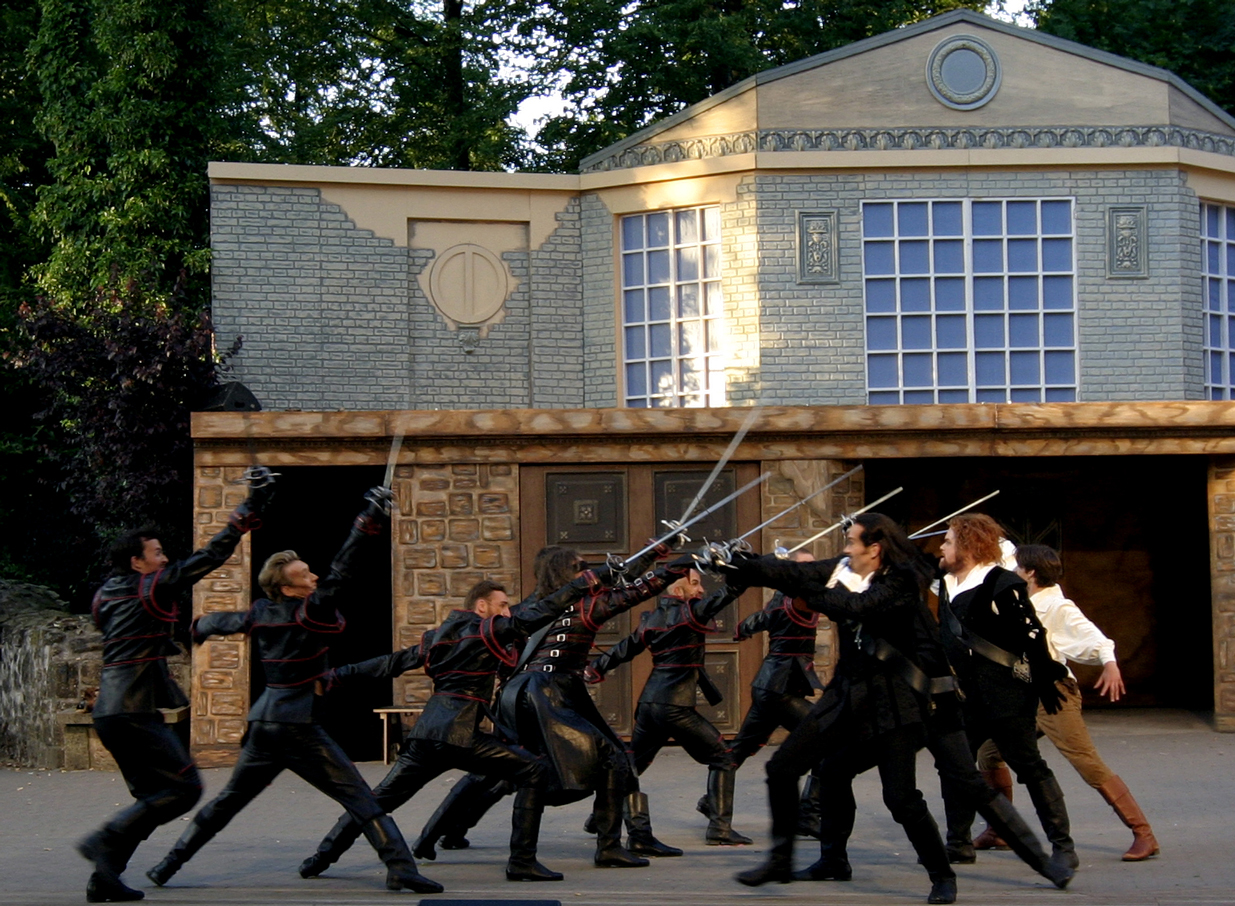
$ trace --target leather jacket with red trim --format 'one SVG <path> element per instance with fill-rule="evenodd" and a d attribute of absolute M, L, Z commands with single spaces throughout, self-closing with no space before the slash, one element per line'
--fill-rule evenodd
<path fill-rule="evenodd" d="M 696 705 L 696 688 L 701 689 L 711 704 L 718 704 L 721 699 L 704 666 L 706 635 L 717 631 L 711 621 L 722 610 L 735 600 L 742 591 L 725 586 L 707 597 L 688 600 L 666 595 L 659 598 L 657 607 L 641 615 L 639 626 L 626 638 L 592 661 L 592 665 L 601 676 L 647 649 L 652 653 L 653 667 L 640 697 L 639 702 L 692 707 Z"/>
<path fill-rule="evenodd" d="M 333 679 L 342 680 L 355 676 L 390 678 L 421 667 L 433 681 L 433 693 L 406 738 L 432 739 L 465 748 L 473 746 L 478 725 L 493 697 L 496 676 L 502 668 L 516 665 L 520 647 L 528 635 L 555 619 L 587 590 L 590 581 L 581 577 L 548 597 L 524 601 L 511 608 L 509 617 L 494 616 L 483 619 L 472 610 L 454 610 L 441 625 L 424 633 L 419 644 L 385 655 L 335 669 Z"/>
<path fill-rule="evenodd" d="M 819 615 L 813 612 L 803 613 L 792 606 L 792 598 L 778 591 L 770 599 L 763 610 L 743 620 L 735 632 L 735 639 L 744 640 L 759 632 L 768 633 L 768 650 L 751 685 L 752 689 L 776 693 L 807 697 L 823 687 L 814 669 L 814 656 Z"/>
<path fill-rule="evenodd" d="M 179 600 L 192 585 L 223 564 L 231 555 L 242 537 L 242 530 L 229 524 L 203 548 L 163 569 L 144 575 L 132 572 L 111 576 L 96 592 L 92 605 L 93 620 L 104 635 L 103 665 L 98 696 L 93 711 L 95 717 L 137 713 L 155 713 L 158 708 L 177 708 L 188 704 L 187 698 L 169 674 L 165 658 L 181 653 L 172 638 L 179 615 Z"/>

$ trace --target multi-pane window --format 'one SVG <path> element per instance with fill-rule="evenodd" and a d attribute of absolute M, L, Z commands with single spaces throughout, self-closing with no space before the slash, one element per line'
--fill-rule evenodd
<path fill-rule="evenodd" d="M 869 202 L 862 204 L 868 401 L 872 404 L 918 403 L 1073 401 L 1076 397 L 1075 285 L 1073 201 L 1049 199 L 981 199 Z"/>
<path fill-rule="evenodd" d="M 631 407 L 696 407 L 725 405 L 723 342 L 723 310 L 720 276 L 720 220 L 718 207 L 704 207 L 624 216 L 621 221 L 622 293 L 625 405 Z"/>
<path fill-rule="evenodd" d="M 1235 398 L 1232 390 L 1235 385 L 1235 207 L 1205 203 L 1201 207 L 1202 265 L 1205 288 L 1205 318 L 1206 392 L 1210 400 L 1225 400 Z"/>

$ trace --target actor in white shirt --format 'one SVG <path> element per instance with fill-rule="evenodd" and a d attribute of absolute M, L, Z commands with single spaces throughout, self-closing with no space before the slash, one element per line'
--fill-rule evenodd
<path fill-rule="evenodd" d="M 1064 573 L 1058 553 L 1044 545 L 1021 545 L 1016 549 L 1017 573 L 1026 580 L 1036 614 L 1047 631 L 1048 648 L 1056 661 L 1103 667 L 1094 689 L 1116 702 L 1126 691 L 1114 652 L 1114 642 L 1103 634 L 1062 591 L 1057 583 Z M 1159 853 L 1159 847 L 1149 823 L 1125 783 L 1100 758 L 1081 715 L 1081 696 L 1076 678 L 1069 669 L 1068 678 L 1057 683 L 1064 695 L 1063 707 L 1053 716 L 1039 709 L 1037 724 L 1087 783 L 1096 788 L 1134 835 L 1133 844 L 1123 856 L 1123 861 L 1142 861 Z M 1011 777 L 996 748 L 989 743 L 979 751 L 979 765 L 990 785 L 1011 797 Z M 975 841 L 976 849 L 999 848 L 1003 843 L 989 829 Z"/>

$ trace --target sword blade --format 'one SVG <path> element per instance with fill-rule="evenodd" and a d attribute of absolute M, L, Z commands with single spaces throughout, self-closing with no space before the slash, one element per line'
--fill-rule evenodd
<path fill-rule="evenodd" d="M 857 510 L 843 519 L 824 529 L 812 537 L 789 549 L 787 553 L 792 554 L 837 529 L 854 516 L 859 515 L 875 507 L 903 491 L 904 487 L 899 487 L 875 501 Z"/>
<path fill-rule="evenodd" d="M 858 465 L 821 488 L 747 532 L 741 535 L 735 540 L 740 541 L 746 538 L 810 501 L 810 500 L 826 491 L 863 469 L 863 465 Z"/>
<path fill-rule="evenodd" d="M 1001 490 L 997 490 L 931 523 L 908 536 L 910 540 L 924 537 L 926 532 L 933 528 L 946 522 L 955 516 L 975 507 L 999 494 Z"/>
<path fill-rule="evenodd" d="M 623 568 L 663 542 L 679 534 L 685 529 L 698 522 L 751 489 L 761 484 L 771 477 L 770 473 L 765 473 L 749 482 L 689 520 L 675 527 L 669 532 L 653 541 L 629 557 L 622 561 Z"/>
<path fill-rule="evenodd" d="M 393 479 L 404 435 L 400 429 L 394 436 L 388 458 L 383 486 L 389 489 L 392 485 Z"/>
<path fill-rule="evenodd" d="M 761 406 L 754 406 L 750 410 L 742 425 L 734 436 L 730 443 L 692 501 L 678 521 L 683 522 L 688 519 L 699 504 L 752 426 L 761 410 Z"/>

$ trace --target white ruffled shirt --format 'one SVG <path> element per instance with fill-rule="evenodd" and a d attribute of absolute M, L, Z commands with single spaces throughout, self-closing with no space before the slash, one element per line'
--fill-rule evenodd
<path fill-rule="evenodd" d="M 1114 641 L 1104 635 L 1093 622 L 1088 619 L 1074 602 L 1066 598 L 1058 584 L 1041 589 L 1030 598 L 1039 619 L 1047 631 L 1047 642 L 1050 653 L 1059 662 L 1066 666 L 1068 661 L 1095 666 L 1101 666 L 1116 661 Z M 1069 675 L 1075 678 L 1069 668 Z"/>
<path fill-rule="evenodd" d="M 865 577 L 860 576 L 851 570 L 849 566 L 850 559 L 844 556 L 838 564 L 827 583 L 827 587 L 832 588 L 841 585 L 851 592 L 859 593 L 868 590 L 873 572 Z"/>

